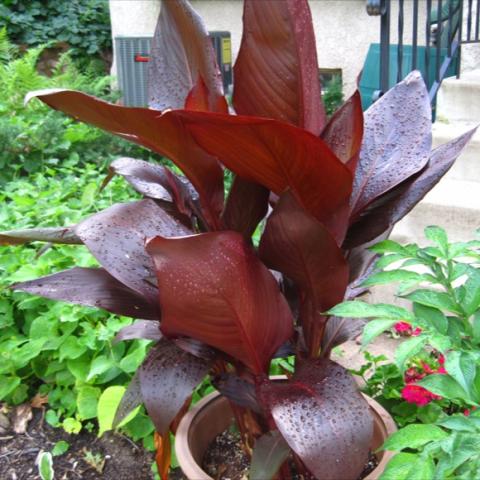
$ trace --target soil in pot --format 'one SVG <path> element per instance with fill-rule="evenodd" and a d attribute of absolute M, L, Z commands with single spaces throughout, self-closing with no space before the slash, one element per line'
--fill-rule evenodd
<path fill-rule="evenodd" d="M 219 434 L 210 445 L 203 457 L 202 467 L 208 475 L 217 480 L 243 480 L 248 478 L 249 464 L 249 459 L 242 449 L 240 435 L 233 427 Z M 371 452 L 369 458 L 366 463 L 363 471 L 357 480 L 361 480 L 373 471 L 378 464 L 378 458 Z M 306 479 L 295 474 L 295 467 L 292 463 L 291 467 L 292 473 L 292 480 L 314 480 L 314 476 Z"/>

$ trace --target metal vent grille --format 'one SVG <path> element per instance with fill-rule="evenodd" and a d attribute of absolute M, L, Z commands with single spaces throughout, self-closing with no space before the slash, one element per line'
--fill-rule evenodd
<path fill-rule="evenodd" d="M 148 103 L 147 78 L 148 64 L 151 49 L 152 37 L 132 37 L 120 36 L 115 38 L 116 61 L 119 86 L 122 93 L 122 101 L 123 105 L 128 106 L 145 107 Z M 209 32 L 216 52 L 217 60 L 223 79 L 225 92 L 229 91 L 232 81 L 231 37 L 229 32 L 219 32 Z"/>

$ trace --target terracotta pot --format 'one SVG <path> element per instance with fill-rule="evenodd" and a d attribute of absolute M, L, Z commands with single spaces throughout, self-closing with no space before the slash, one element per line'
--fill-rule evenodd
<path fill-rule="evenodd" d="M 185 476 L 190 480 L 213 480 L 201 467 L 203 455 L 214 438 L 229 427 L 233 420 L 233 415 L 228 401 L 216 391 L 207 396 L 195 405 L 183 418 L 177 430 L 175 442 L 175 450 L 178 462 Z M 369 397 L 365 396 L 370 406 L 374 421 L 374 431 L 372 445 L 372 450 L 375 450 L 381 446 L 387 437 L 396 431 L 396 426 L 392 418 L 384 408 L 377 402 Z M 377 480 L 380 476 L 389 460 L 393 456 L 393 452 L 378 452 L 379 463 L 375 470 L 368 475 L 364 480 Z"/>

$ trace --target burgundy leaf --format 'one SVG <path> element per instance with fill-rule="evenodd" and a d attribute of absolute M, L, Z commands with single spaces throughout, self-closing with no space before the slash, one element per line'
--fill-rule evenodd
<path fill-rule="evenodd" d="M 321 98 L 315 39 L 311 15 L 307 0 L 271 0 L 267 1 L 245 0 L 243 20 L 244 27 L 240 50 L 234 69 L 235 80 L 233 101 L 236 112 L 243 115 L 252 115 L 282 120 L 306 129 L 318 135 L 323 127 L 326 119 Z"/>
<path fill-rule="evenodd" d="M 137 318 L 144 318 L 157 321 L 160 317 L 160 311 L 156 301 L 151 302 L 115 279 L 105 269 L 76 267 L 71 269 L 33 280 L 14 284 L 11 288 L 52 299 L 89 306 L 101 308 L 116 314 Z"/>
<path fill-rule="evenodd" d="M 269 480 L 273 478 L 281 466 L 288 457 L 290 453 L 290 449 L 287 443 L 278 430 L 274 430 L 265 434 L 256 440 L 253 451 L 249 475 L 250 480 Z"/>
<path fill-rule="evenodd" d="M 82 242 L 73 231 L 73 227 L 46 227 L 44 228 L 36 228 L 21 230 L 15 230 L 0 232 L 0 245 L 19 245 L 35 241 L 64 244 L 82 244 Z"/>
<path fill-rule="evenodd" d="M 132 187 L 138 192 L 147 197 L 168 202 L 174 202 L 179 212 L 189 216 L 191 215 L 193 206 L 195 201 L 198 196 L 194 188 L 186 178 L 175 174 L 165 166 L 149 163 L 145 161 L 131 158 L 124 157 L 117 159 L 110 164 L 109 169 L 112 173 L 123 176 Z"/>
<path fill-rule="evenodd" d="M 455 139 L 434 149 L 431 154 L 427 165 L 420 173 L 398 186 L 388 197 L 375 208 L 368 208 L 357 222 L 350 227 L 345 243 L 346 247 L 353 247 L 369 241 L 394 225 L 406 215 L 440 180 L 453 164 L 478 128 L 476 128 Z"/>
<path fill-rule="evenodd" d="M 112 428 L 116 428 L 133 410 L 143 403 L 143 400 L 140 387 L 140 383 L 139 372 L 137 371 L 132 378 L 129 385 L 124 393 L 115 413 L 114 419 L 112 423 Z"/>
<path fill-rule="evenodd" d="M 191 395 L 194 389 L 202 380 L 208 372 L 212 362 L 207 360 L 196 357 L 182 350 L 166 338 L 162 338 L 150 351 L 139 370 L 139 376 L 143 401 L 149 415 L 153 422 L 158 433 L 163 434 L 168 431 L 169 426 L 186 401 Z"/>
<path fill-rule="evenodd" d="M 159 236 L 148 243 L 147 250 L 153 257 L 157 271 L 162 317 L 162 332 L 168 336 L 184 335 L 196 339 L 220 350 L 241 361 L 256 373 L 266 372 L 272 355 L 292 334 L 292 319 L 290 310 L 273 277 L 238 233 L 230 232 L 215 232 L 180 238 L 165 239 Z"/>
<path fill-rule="evenodd" d="M 186 352 L 191 354 L 197 357 L 205 359 L 211 359 L 215 355 L 215 351 L 206 344 L 192 338 L 186 337 L 179 337 L 172 340 L 175 345 L 180 348 Z"/>
<path fill-rule="evenodd" d="M 150 278 L 155 276 L 153 263 L 145 249 L 145 239 L 160 234 L 167 236 L 187 235 L 192 232 L 175 219 L 169 215 L 152 200 L 147 199 L 126 204 L 117 204 L 84 220 L 75 227 L 75 232 L 104 268 L 112 275 L 127 286 L 153 302 L 158 298 L 157 288 L 151 284 Z"/>
<path fill-rule="evenodd" d="M 226 112 L 227 107 L 223 94 L 223 86 L 221 76 L 216 61 L 215 52 L 207 30 L 201 18 L 187 0 L 163 0 L 160 14 L 154 36 L 148 74 L 149 102 L 150 107 L 159 110 L 183 108 L 188 94 L 200 77 L 208 93 L 207 102 L 208 110 L 213 111 Z"/>
<path fill-rule="evenodd" d="M 132 108 L 115 105 L 77 91 L 52 89 L 28 93 L 26 100 L 37 98 L 51 107 L 61 111 L 79 120 L 93 125 L 148 148 L 171 159 L 185 174 L 192 183 L 199 194 L 203 210 L 209 225 L 213 228 L 219 228 L 219 216 L 223 207 L 223 170 L 216 160 L 201 150 L 190 137 L 184 127 L 183 123 L 176 112 L 169 111 L 164 114 L 158 111 L 144 108 Z"/>
<path fill-rule="evenodd" d="M 321 352 L 323 357 L 329 357 L 332 349 L 350 340 L 355 338 L 362 333 L 364 327 L 367 322 L 366 319 L 357 318 L 335 317 L 330 317 L 327 322 L 323 338 L 322 337 Z"/>
<path fill-rule="evenodd" d="M 219 392 L 237 405 L 250 409 L 258 413 L 262 413 L 262 410 L 258 403 L 256 396 L 255 385 L 240 377 L 232 373 L 224 373 L 212 379 L 212 383 Z"/>
<path fill-rule="evenodd" d="M 252 182 L 236 176 L 233 182 L 222 217 L 225 229 L 229 230 L 233 230 L 243 234 L 244 238 L 250 239 L 260 221 L 264 218 L 268 211 L 268 206 L 269 190 L 258 183 Z"/>
<path fill-rule="evenodd" d="M 352 182 L 351 172 L 336 157 L 322 140 L 306 131 L 279 121 L 254 117 L 232 116 L 199 112 L 177 112 L 183 119 L 187 128 L 193 135 L 198 144 L 212 155 L 216 156 L 225 166 L 244 179 L 256 182 L 268 188 L 279 195 L 289 187 L 299 203 L 320 221 L 328 224 L 328 228 L 335 232 L 335 236 L 340 239 L 345 227 L 344 215 L 348 213 L 348 201 L 350 197 Z"/>
<path fill-rule="evenodd" d="M 368 404 L 359 392 L 358 388 L 350 374 L 341 366 L 327 359 L 315 359 L 302 362 L 289 382 L 279 383 L 271 382 L 262 386 L 261 390 L 262 398 L 269 407 L 274 420 L 280 432 L 290 446 L 316 478 L 320 480 L 355 480 L 359 477 L 368 458 L 373 430 L 373 423 Z"/>
<path fill-rule="evenodd" d="M 115 343 L 122 341 L 136 339 L 159 340 L 162 336 L 160 330 L 160 322 L 156 321 L 148 320 L 139 320 L 132 324 L 122 328 L 116 335 L 113 341 Z"/>
<path fill-rule="evenodd" d="M 321 138 L 325 141 L 332 151 L 342 162 L 348 166 L 354 174 L 360 153 L 363 135 L 363 113 L 360 93 L 357 89 L 354 94 L 336 111 L 329 121 L 322 133 Z"/>
<path fill-rule="evenodd" d="M 420 73 L 415 70 L 385 94 L 366 111 L 364 116 L 365 126 L 362 147 L 355 177 L 351 203 L 353 218 L 370 203 L 378 197 L 421 170 L 427 163 L 431 147 L 431 109 L 428 92 Z"/>
<path fill-rule="evenodd" d="M 259 255 L 268 267 L 276 269 L 294 281 L 300 291 L 301 304 L 300 309 L 300 317 L 306 335 L 310 334 L 311 325 L 324 323 L 326 319 L 321 313 L 342 301 L 348 282 L 348 266 L 341 250 L 332 236 L 324 226 L 301 208 L 297 204 L 291 195 L 287 192 L 282 197 L 267 222 L 265 230 L 260 242 Z"/>

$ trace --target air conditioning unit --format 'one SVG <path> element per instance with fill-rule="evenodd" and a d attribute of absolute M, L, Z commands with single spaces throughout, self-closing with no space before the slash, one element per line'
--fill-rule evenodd
<path fill-rule="evenodd" d="M 152 36 L 119 36 L 115 38 L 115 46 L 117 71 L 119 86 L 122 96 L 122 104 L 126 106 L 141 107 L 146 107 L 148 102 L 147 81 L 147 73 L 151 50 Z M 208 33 L 210 34 L 215 51 L 217 60 L 222 76 L 225 92 L 229 92 L 233 81 L 232 64 L 231 41 L 231 36 L 229 32 L 221 31 L 213 31 Z"/>

